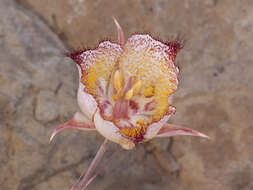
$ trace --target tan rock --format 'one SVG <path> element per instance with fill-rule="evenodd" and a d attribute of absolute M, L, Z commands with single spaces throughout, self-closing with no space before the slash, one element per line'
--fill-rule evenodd
<path fill-rule="evenodd" d="M 252 26 L 253 8 L 251 0 L 237 1 L 225 0 L 221 1 L 203 0 L 166 1 L 134 0 L 121 1 L 103 0 L 19 0 L 26 9 L 16 5 L 12 0 L 2 0 L 0 4 L 0 122 L 0 185 L 2 189 L 35 190 L 53 189 L 70 189 L 71 185 L 87 167 L 102 140 L 100 136 L 94 133 L 62 132 L 52 144 L 48 145 L 49 134 L 57 125 L 69 119 L 78 108 L 76 104 L 77 72 L 73 63 L 62 56 L 62 52 L 66 51 L 62 43 L 36 15 L 29 11 L 34 10 L 66 44 L 74 48 L 95 47 L 100 40 L 107 38 L 116 40 L 116 30 L 111 17 L 115 16 L 122 26 L 127 37 L 136 32 L 151 34 L 155 37 L 168 41 L 171 36 L 182 33 L 187 41 L 184 49 L 177 58 L 181 71 L 180 87 L 175 96 L 176 114 L 170 122 L 184 125 L 201 131 L 210 136 L 211 140 L 188 137 L 175 137 L 171 141 L 166 139 L 153 141 L 157 148 L 156 153 L 142 145 L 132 152 L 122 151 L 118 154 L 90 187 L 90 189 L 154 189 L 227 190 L 253 190 L 252 113 L 253 53 L 253 35 Z M 108 151 L 107 157 L 113 153 L 113 148 Z M 172 163 L 163 161 L 168 156 Z M 40 108 L 36 107 L 39 98 L 39 104 Z M 50 110 L 51 102 L 54 108 Z M 48 110 L 47 114 L 42 110 Z"/>

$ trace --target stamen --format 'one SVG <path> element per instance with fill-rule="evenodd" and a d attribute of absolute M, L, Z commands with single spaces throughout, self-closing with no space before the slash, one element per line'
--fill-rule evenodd
<path fill-rule="evenodd" d="M 126 101 L 127 100 L 130 100 L 133 96 L 134 92 L 134 89 L 132 88 L 129 90 L 128 90 L 125 96 Z"/>
<path fill-rule="evenodd" d="M 114 85 L 114 86 L 117 92 L 119 92 L 121 90 L 122 86 L 122 76 L 119 70 L 117 70 L 114 75 L 114 81 L 113 79 Z"/>
<path fill-rule="evenodd" d="M 142 82 L 140 80 L 133 85 L 134 92 L 135 96 L 137 94 L 139 94 L 142 84 Z"/>

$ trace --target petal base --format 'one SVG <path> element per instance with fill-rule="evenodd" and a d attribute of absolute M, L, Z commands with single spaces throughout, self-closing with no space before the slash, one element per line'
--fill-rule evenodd
<path fill-rule="evenodd" d="M 94 116 L 94 123 L 96 128 L 99 133 L 107 139 L 121 145 L 122 147 L 123 148 L 129 150 L 134 148 L 135 146 L 135 144 L 130 140 L 122 136 L 122 135 L 120 132 L 118 127 L 114 125 L 114 123 L 103 119 L 99 111 L 97 111 Z"/>

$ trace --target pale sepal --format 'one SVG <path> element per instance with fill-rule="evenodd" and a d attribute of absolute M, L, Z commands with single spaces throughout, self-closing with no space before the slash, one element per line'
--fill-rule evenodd
<path fill-rule="evenodd" d="M 122 46 L 123 46 L 125 42 L 124 41 L 124 34 L 122 29 L 117 20 L 113 17 L 113 19 L 117 28 L 118 36 L 118 43 Z"/>
<path fill-rule="evenodd" d="M 210 138 L 208 136 L 195 130 L 188 128 L 171 124 L 165 124 L 160 130 L 155 137 L 162 137 L 179 136 L 186 135 L 193 136 L 197 136 L 206 138 Z"/>
<path fill-rule="evenodd" d="M 65 123 L 58 126 L 53 132 L 50 138 L 50 143 L 55 136 L 55 135 L 62 131 L 66 129 L 70 129 L 85 130 L 85 131 L 90 130 L 96 130 L 96 129 L 90 120 L 85 116 L 81 113 L 80 112 L 76 112 L 73 118 L 69 121 Z"/>

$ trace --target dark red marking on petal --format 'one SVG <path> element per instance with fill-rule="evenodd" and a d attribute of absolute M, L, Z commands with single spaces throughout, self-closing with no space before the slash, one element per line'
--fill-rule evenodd
<path fill-rule="evenodd" d="M 104 110 L 109 106 L 107 105 L 111 105 L 111 104 L 108 100 L 104 100 L 106 101 L 103 101 L 100 108 L 101 108 L 101 111 Z"/>
<path fill-rule="evenodd" d="M 144 140 L 144 136 L 142 134 L 141 136 L 135 137 L 134 140 L 135 143 L 139 143 L 143 141 Z"/>
<path fill-rule="evenodd" d="M 155 101 L 153 100 L 145 104 L 144 111 L 151 111 L 155 109 Z"/>
<path fill-rule="evenodd" d="M 132 109 L 134 113 L 138 113 L 137 112 L 139 108 L 138 104 L 134 101 L 132 100 L 130 100 L 129 103 L 130 108 Z"/>
<path fill-rule="evenodd" d="M 178 54 L 179 50 L 183 48 L 183 43 L 177 40 L 176 41 L 172 41 L 166 44 L 169 46 L 169 49 L 164 51 L 169 55 L 170 60 L 175 61 L 176 55 Z"/>
<path fill-rule="evenodd" d="M 76 64 L 80 65 L 82 62 L 82 56 L 80 55 L 82 55 L 84 51 L 78 51 L 76 52 L 72 52 L 64 54 L 66 55 L 66 56 L 71 58 L 71 59 L 75 61 Z"/>
<path fill-rule="evenodd" d="M 114 107 L 113 110 L 113 116 L 115 119 L 119 119 L 123 118 L 127 119 L 128 117 L 128 102 L 125 100 L 121 101 L 118 101 L 116 102 Z"/>
<path fill-rule="evenodd" d="M 134 127 L 128 127 L 126 128 L 125 129 L 128 130 L 128 131 L 123 132 L 124 128 L 123 131 L 122 129 L 120 134 L 124 137 L 134 142 L 135 144 L 138 143 L 142 142 L 144 139 L 144 135 L 146 131 L 145 132 L 144 128 L 141 128 L 141 130 L 137 132 L 135 131 Z"/>
<path fill-rule="evenodd" d="M 112 105 L 110 101 L 108 100 L 102 100 L 98 105 L 98 106 L 100 110 L 101 115 L 102 113 L 103 118 L 107 120 L 111 120 L 113 119 L 112 114 Z"/>
<path fill-rule="evenodd" d="M 104 90 L 100 84 L 100 82 L 97 82 L 98 90 L 98 95 L 100 96 L 104 96 L 105 94 Z"/>

